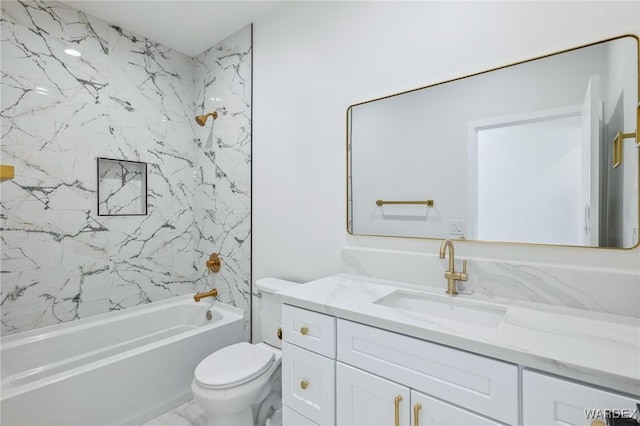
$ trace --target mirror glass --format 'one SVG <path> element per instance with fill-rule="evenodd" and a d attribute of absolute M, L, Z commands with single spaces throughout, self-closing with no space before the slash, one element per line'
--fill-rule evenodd
<path fill-rule="evenodd" d="M 624 36 L 418 89 L 350 106 L 347 112 L 348 181 L 347 186 L 347 229 L 352 234 L 461 239 L 575 246 L 630 248 L 638 244 L 638 152 L 635 135 L 638 111 L 638 38 Z M 614 159 L 613 140 L 619 131 L 625 135 Z"/>

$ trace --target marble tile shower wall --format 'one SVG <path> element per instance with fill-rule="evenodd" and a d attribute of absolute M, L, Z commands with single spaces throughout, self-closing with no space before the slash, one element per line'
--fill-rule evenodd
<path fill-rule="evenodd" d="M 215 200 L 196 198 L 222 195 L 198 190 L 203 178 L 195 163 L 201 143 L 194 133 L 195 93 L 194 77 L 202 62 L 57 2 L 2 2 L 2 63 L 1 162 L 16 167 L 16 178 L 0 184 L 1 268 L 1 290 L 2 334 L 8 334 L 126 308 L 192 292 L 207 287 L 203 253 L 217 249 L 194 239 L 202 237 L 218 244 L 217 235 L 207 234 L 210 224 L 194 224 L 195 217 L 214 223 L 218 221 Z M 148 216 L 97 216 L 96 157 L 148 162 Z M 236 260 L 244 266 L 237 274 L 223 277 L 248 283 L 248 254 Z M 63 52 L 69 47 L 81 52 L 82 57 L 72 57 Z M 224 148 L 233 149 L 236 139 L 230 138 Z M 249 167 L 241 173 L 241 183 L 250 172 Z M 234 182 L 235 175 L 228 172 L 227 181 Z M 217 287 L 225 284 L 216 276 Z M 229 283 L 234 290 L 242 285 Z"/>
<path fill-rule="evenodd" d="M 208 258 L 211 252 L 219 253 L 223 261 L 223 267 L 213 279 L 213 284 L 218 290 L 221 299 L 250 312 L 251 288 L 250 272 L 251 254 L 251 120 L 251 27 L 246 27 L 195 58 L 194 93 L 196 114 L 203 114 L 216 110 L 219 116 L 213 123 L 210 117 L 204 128 L 196 125 L 196 138 L 194 163 L 195 171 L 193 239 L 195 243 L 196 258 Z M 207 271 L 200 273 L 196 280 L 197 291 L 203 291 L 207 283 Z M 250 320 L 247 314 L 245 328 L 248 338 L 250 331 Z"/>

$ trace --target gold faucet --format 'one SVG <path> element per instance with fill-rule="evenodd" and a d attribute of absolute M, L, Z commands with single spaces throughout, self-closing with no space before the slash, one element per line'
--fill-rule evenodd
<path fill-rule="evenodd" d="M 214 289 L 210 291 L 197 294 L 194 295 L 194 300 L 195 302 L 199 302 L 202 299 L 208 297 L 214 297 L 214 298 L 218 296 L 218 292 L 217 289 Z"/>
<path fill-rule="evenodd" d="M 468 277 L 466 269 L 467 265 L 466 260 L 463 260 L 463 272 L 455 272 L 455 261 L 454 246 L 452 241 L 446 238 L 440 246 L 439 255 L 440 259 L 444 259 L 447 248 L 449 249 L 449 268 L 444 275 L 447 280 L 447 289 L 446 293 L 452 296 L 454 296 L 458 294 L 456 286 L 456 281 L 467 281 Z"/>

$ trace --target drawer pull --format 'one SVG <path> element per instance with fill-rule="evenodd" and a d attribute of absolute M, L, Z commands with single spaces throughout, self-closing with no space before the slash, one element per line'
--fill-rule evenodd
<path fill-rule="evenodd" d="M 400 422 L 400 402 L 401 402 L 403 398 L 400 394 L 394 398 L 395 412 L 395 426 L 399 426 Z"/>
<path fill-rule="evenodd" d="M 419 426 L 419 412 L 422 408 L 422 404 L 418 403 L 419 404 L 414 405 L 414 426 Z"/>
<path fill-rule="evenodd" d="M 279 340 L 282 340 L 283 335 L 282 328 L 280 327 L 278 327 L 277 332 L 277 336 Z"/>
<path fill-rule="evenodd" d="M 591 423 L 591 426 L 606 426 L 605 423 L 599 420 L 596 420 Z"/>
<path fill-rule="evenodd" d="M 302 327 L 300 330 L 300 333 L 303 335 L 307 335 L 309 331 L 310 330 L 306 327 Z"/>
<path fill-rule="evenodd" d="M 301 381 L 300 385 L 303 390 L 306 390 L 309 385 L 309 382 L 305 380 Z"/>

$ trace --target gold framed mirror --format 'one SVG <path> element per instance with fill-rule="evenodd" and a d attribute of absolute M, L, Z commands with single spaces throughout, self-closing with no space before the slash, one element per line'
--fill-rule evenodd
<path fill-rule="evenodd" d="M 639 204 L 638 116 L 639 112 L 639 44 L 637 36 L 625 35 L 396 94 L 351 105 L 347 110 L 347 231 L 354 235 L 365 235 L 487 241 L 587 247 L 630 248 L 638 246 Z"/>

